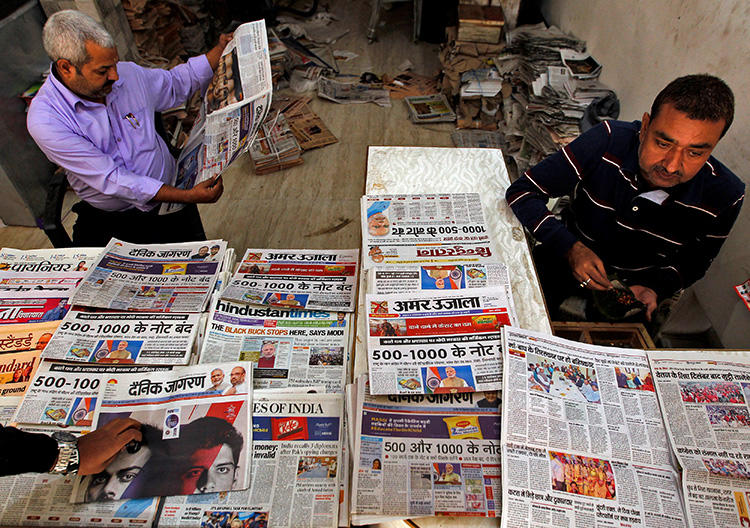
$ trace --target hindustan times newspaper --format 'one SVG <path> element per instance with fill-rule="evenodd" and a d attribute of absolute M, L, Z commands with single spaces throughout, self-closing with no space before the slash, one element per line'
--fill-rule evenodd
<path fill-rule="evenodd" d="M 746 351 L 649 351 L 648 356 L 671 444 L 682 470 L 682 487 L 688 515 L 694 528 L 719 526 L 732 527 L 750 526 L 750 412 L 747 407 L 750 400 L 750 354 Z"/>
<path fill-rule="evenodd" d="M 214 288 L 226 248 L 226 242 L 222 240 L 158 245 L 135 245 L 113 238 L 86 275 L 73 298 L 72 304 L 117 310 L 163 312 L 202 312 Z"/>
<path fill-rule="evenodd" d="M 123 449 L 101 474 L 78 477 L 70 502 L 95 502 L 128 498 L 199 494 L 248 488 L 252 437 L 249 433 L 253 386 L 249 385 L 252 374 L 252 365 L 246 361 L 184 367 L 178 367 L 145 377 L 141 374 L 121 374 L 108 380 L 99 390 L 94 419 L 94 428 L 99 428 L 117 418 L 130 417 L 140 422 L 143 439 L 136 449 Z M 118 487 L 104 486 L 105 476 L 115 474 L 127 467 L 132 478 Z M 230 387 L 223 390 L 214 384 L 211 374 L 216 371 L 230 373 Z"/>
<path fill-rule="evenodd" d="M 420 395 L 371 396 L 367 387 L 367 378 L 363 375 L 357 381 L 357 399 L 352 498 L 352 519 L 355 523 L 380 521 L 379 516 L 414 517 L 439 515 L 499 518 L 501 489 L 499 396 L 498 392 Z"/>
<path fill-rule="evenodd" d="M 343 392 L 346 376 L 349 344 L 351 337 L 351 314 L 296 309 L 263 307 L 217 300 L 211 310 L 200 358 L 200 363 L 239 360 L 253 362 L 253 383 L 255 388 L 302 387 L 321 384 L 325 385 L 327 392 Z"/>
<path fill-rule="evenodd" d="M 71 310 L 66 315 L 44 351 L 44 358 L 80 362 L 111 363 L 131 363 L 183 365 L 188 363 L 193 345 L 198 329 L 200 314 L 111 312 L 99 313 Z"/>
<path fill-rule="evenodd" d="M 275 390 L 259 390 L 254 393 L 253 427 L 252 480 L 249 490 L 209 495 L 199 502 L 189 497 L 165 497 L 159 520 L 159 526 L 209 526 L 208 521 L 222 518 L 226 515 L 254 521 L 267 521 L 260 525 L 281 528 L 335 528 L 338 524 L 339 496 L 339 481 L 346 468 L 341 461 L 342 424 L 343 418 L 343 394 L 309 394 L 279 393 Z"/>
<path fill-rule="evenodd" d="M 503 527 L 527 527 L 545 525 L 564 525 L 573 527 L 622 526 L 682 527 L 688 525 L 682 507 L 679 478 L 672 464 L 653 382 L 644 351 L 587 345 L 517 328 L 504 327 L 504 381 L 502 438 L 503 444 Z"/>
<path fill-rule="evenodd" d="M 222 298 L 235 302 L 260 304 L 286 308 L 303 308 L 319 310 L 353 312 L 355 307 L 355 284 L 358 265 L 358 250 L 298 250 L 248 249 L 245 254 L 236 273 L 222 294 Z"/>
<path fill-rule="evenodd" d="M 375 265 L 388 265 L 392 264 L 482 262 L 496 257 L 492 254 L 490 241 L 479 194 L 475 193 L 457 194 L 385 195 L 364 195 L 361 200 L 364 266 L 367 270 Z"/>
<path fill-rule="evenodd" d="M 483 288 L 470 290 L 382 295 L 367 294 L 366 298 L 368 339 L 367 344 L 371 390 L 372 394 L 421 394 L 467 392 L 501 389 L 501 326 L 515 323 L 515 316 L 504 290 L 500 288 Z"/>

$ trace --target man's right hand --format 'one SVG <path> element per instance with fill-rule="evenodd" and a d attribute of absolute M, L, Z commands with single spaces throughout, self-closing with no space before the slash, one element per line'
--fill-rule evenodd
<path fill-rule="evenodd" d="M 577 241 L 566 254 L 567 259 L 572 271 L 574 277 L 582 283 L 588 282 L 585 287 L 598 290 L 606 290 L 612 288 L 612 285 L 608 279 L 604 265 L 601 259 L 589 248 L 579 241 Z"/>
<path fill-rule="evenodd" d="M 223 181 L 221 176 L 214 179 L 207 180 L 196 185 L 189 191 L 194 199 L 191 203 L 215 203 L 220 198 L 223 193 Z"/>
<path fill-rule="evenodd" d="M 142 438 L 140 430 L 140 423 L 130 418 L 116 418 L 102 427 L 78 438 L 79 464 L 78 475 L 88 475 L 98 473 L 108 466 L 126 445 L 133 440 L 140 442 Z"/>

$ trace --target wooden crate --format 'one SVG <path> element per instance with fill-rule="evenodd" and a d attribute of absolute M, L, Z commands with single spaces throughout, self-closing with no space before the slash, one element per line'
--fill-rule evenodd
<path fill-rule="evenodd" d="M 656 349 L 655 345 L 643 324 L 637 323 L 606 323 L 584 322 L 552 322 L 553 332 L 555 336 L 580 342 L 604 346 L 613 346 L 625 348 L 648 349 Z"/>

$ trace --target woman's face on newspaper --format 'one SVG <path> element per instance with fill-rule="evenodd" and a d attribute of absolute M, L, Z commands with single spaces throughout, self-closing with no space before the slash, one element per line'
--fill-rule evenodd
<path fill-rule="evenodd" d="M 183 493 L 187 494 L 194 493 L 207 493 L 215 491 L 223 491 L 232 489 L 235 480 L 236 468 L 231 448 L 227 443 L 212 448 L 198 449 L 191 457 L 191 466 L 183 476 Z"/>

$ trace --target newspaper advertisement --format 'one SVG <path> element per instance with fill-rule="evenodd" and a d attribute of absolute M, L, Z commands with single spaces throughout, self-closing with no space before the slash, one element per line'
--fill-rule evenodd
<path fill-rule="evenodd" d="M 222 294 L 223 299 L 239 302 L 261 304 L 277 307 L 353 312 L 356 304 L 355 293 L 355 284 L 358 266 L 358 250 L 298 250 L 248 249 L 245 254 L 236 273 Z"/>
<path fill-rule="evenodd" d="M 499 518 L 501 490 L 499 397 L 497 392 L 448 394 L 373 396 L 368 393 L 366 375 L 357 382 L 358 402 L 353 471 L 352 512 L 355 516 L 381 515 L 411 517 L 441 515 Z"/>
<path fill-rule="evenodd" d="M 503 288 L 480 288 L 471 290 L 382 295 L 367 294 L 366 298 L 368 338 L 367 347 L 371 392 L 375 394 L 422 394 L 468 392 L 502 389 L 502 365 L 501 327 L 516 322 Z"/>
<path fill-rule="evenodd" d="M 361 200 L 364 266 L 368 269 L 375 265 L 408 264 L 475 263 L 497 258 L 492 252 L 479 194 L 475 193 L 454 194 L 382 195 L 364 195 Z"/>
<path fill-rule="evenodd" d="M 211 526 L 211 522 L 218 526 L 235 518 L 249 521 L 248 526 L 286 528 L 333 528 L 337 526 L 339 502 L 339 480 L 345 468 L 340 462 L 343 413 L 343 396 L 339 394 L 272 394 L 276 391 L 258 391 L 254 394 L 253 427 L 252 480 L 250 489 L 222 494 L 211 494 L 198 498 L 194 496 L 165 498 L 158 526 Z"/>
<path fill-rule="evenodd" d="M 222 361 L 249 361 L 254 364 L 253 383 L 255 388 L 305 387 L 311 385 L 325 385 L 327 392 L 343 392 L 346 377 L 347 357 L 351 333 L 351 314 L 319 311 L 255 306 L 218 300 L 212 308 L 200 358 L 200 364 Z"/>
<path fill-rule="evenodd" d="M 14 422 L 25 424 L 41 424 L 47 426 L 59 426 L 77 428 L 81 430 L 91 428 L 100 388 L 110 380 L 124 373 L 136 373 L 141 376 L 161 370 L 166 371 L 171 367 L 152 367 L 128 365 L 66 364 L 42 361 L 32 378 L 24 397 L 13 418 Z"/>
<path fill-rule="evenodd" d="M 42 350 L 47 346 L 60 322 L 56 321 L 13 325 L 0 325 L 0 354 L 5 354 L 11 352 L 19 352 L 29 350 Z"/>
<path fill-rule="evenodd" d="M 244 361 L 173 368 L 168 372 L 154 373 L 145 378 L 142 374 L 118 374 L 100 388 L 94 418 L 94 428 L 99 428 L 117 418 L 132 418 L 141 423 L 142 441 L 132 449 L 123 450 L 101 473 L 77 478 L 71 502 L 95 502 L 128 498 L 196 494 L 248 488 L 251 441 L 249 432 L 252 389 L 248 384 L 252 374 L 252 365 Z M 222 392 L 212 382 L 211 373 L 216 370 L 230 373 L 231 386 Z M 126 482 L 113 483 L 111 477 L 126 468 L 130 476 Z"/>
<path fill-rule="evenodd" d="M 183 365 L 188 363 L 198 328 L 200 314 L 111 312 L 105 313 L 96 313 L 71 309 L 66 315 L 44 351 L 43 358 L 81 362 L 110 363 L 130 363 Z"/>
<path fill-rule="evenodd" d="M 19 475 L 0 477 L 0 526 L 56 526 L 60 527 L 79 526 L 98 526 L 107 528 L 127 526 L 151 526 L 157 510 L 159 498 L 134 499 L 84 504 L 70 504 L 68 499 L 71 495 L 76 476 L 70 475 L 66 476 L 41 473 L 25 473 Z M 35 428 L 32 432 L 54 433 L 54 428 L 41 429 Z"/>
<path fill-rule="evenodd" d="M 156 245 L 136 245 L 113 238 L 95 263 L 89 270 L 71 302 L 76 305 L 117 310 L 163 312 L 200 312 L 204 309 L 216 282 L 227 243 L 222 240 Z"/>
<path fill-rule="evenodd" d="M 484 262 L 478 263 L 439 265 L 407 265 L 375 266 L 368 271 L 367 278 L 367 291 L 371 293 L 384 294 L 421 291 L 465 289 L 492 287 L 501 287 L 505 289 L 507 295 L 510 291 L 510 281 L 507 267 L 500 263 Z"/>
<path fill-rule="evenodd" d="M 542 525 L 591 526 L 686 526 L 682 507 L 679 478 L 673 467 L 653 382 L 644 351 L 583 344 L 517 328 L 505 327 L 504 332 L 503 461 L 503 526 L 521 527 Z"/>
<path fill-rule="evenodd" d="M 689 516 L 694 527 L 731 526 L 750 526 L 750 412 L 748 406 L 750 399 L 750 354 L 746 351 L 649 351 L 648 354 L 671 445 L 683 470 L 683 491 Z"/>

